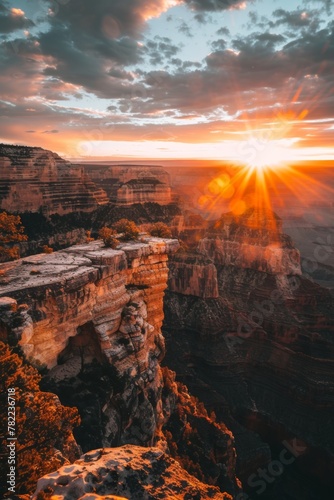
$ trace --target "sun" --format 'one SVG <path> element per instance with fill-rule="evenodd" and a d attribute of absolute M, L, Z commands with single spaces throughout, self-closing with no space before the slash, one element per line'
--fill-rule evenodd
<path fill-rule="evenodd" d="M 290 141 L 278 140 L 267 140 L 265 141 L 253 138 L 248 141 L 241 142 L 240 150 L 240 154 L 238 154 L 238 161 L 247 167 L 258 173 L 263 173 L 268 170 L 286 167 L 293 158 L 294 154 L 293 148 L 291 146 Z"/>

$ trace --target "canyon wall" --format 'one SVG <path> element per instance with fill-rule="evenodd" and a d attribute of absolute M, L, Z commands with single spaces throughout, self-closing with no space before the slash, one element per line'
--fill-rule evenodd
<path fill-rule="evenodd" d="M 104 190 L 97 187 L 85 173 L 83 167 L 75 166 L 64 160 L 55 153 L 38 147 L 30 147 L 7 145 L 1 144 L 0 149 L 0 208 L 12 212 L 23 212 L 27 211 L 34 212 L 41 210 L 48 215 L 56 213 L 63 214 L 79 211 L 92 211 L 99 205 L 108 203 L 108 199 Z"/>
<path fill-rule="evenodd" d="M 191 390 L 223 419 L 235 436 L 238 459 L 238 472 L 246 485 L 251 473 L 271 459 L 268 444 L 276 439 L 297 438 L 304 444 L 303 453 L 310 461 L 315 447 L 325 454 L 334 454 L 334 437 L 330 419 L 334 401 L 333 353 L 334 309 L 333 299 L 329 291 L 301 276 L 298 251 L 294 248 L 291 239 L 283 234 L 277 224 L 272 228 L 270 223 L 256 227 L 230 215 L 227 223 L 216 225 L 198 245 L 196 257 L 178 252 L 170 261 L 169 289 L 165 298 L 165 317 L 164 332 L 167 344 L 166 363 Z M 257 431 L 272 427 L 270 436 L 259 438 Z M 201 255 L 210 274 L 199 267 Z M 332 461 L 325 459 L 326 467 Z M 217 282 L 217 288 L 212 286 L 212 282 Z"/>

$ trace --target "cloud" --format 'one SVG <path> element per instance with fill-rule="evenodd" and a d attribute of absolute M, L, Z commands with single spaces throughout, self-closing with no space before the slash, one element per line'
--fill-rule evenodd
<path fill-rule="evenodd" d="M 215 51 L 222 51 L 226 49 L 227 43 L 224 39 L 219 39 L 212 42 L 211 46 L 214 52 Z"/>
<path fill-rule="evenodd" d="M 34 22 L 29 19 L 25 18 L 25 13 L 21 9 L 15 8 L 10 8 L 5 4 L 1 5 L 0 12 L 0 33 L 8 34 L 18 30 L 30 28 L 34 26 Z"/>
<path fill-rule="evenodd" d="M 175 57 L 175 56 L 180 50 L 180 46 L 173 44 L 171 39 L 167 37 L 156 36 L 153 40 L 147 40 L 143 47 L 143 51 L 150 59 L 150 63 L 153 65 L 163 64 L 164 63 Z"/>
<path fill-rule="evenodd" d="M 227 10 L 233 8 L 239 9 L 240 8 L 245 8 L 246 2 L 238 0 L 184 0 L 187 5 L 194 10 L 199 11 L 208 11 L 212 12 L 216 11 Z"/>
<path fill-rule="evenodd" d="M 273 16 L 278 20 L 272 24 L 276 27 L 278 26 L 285 25 L 289 28 L 293 29 L 306 27 L 310 27 L 313 29 L 318 29 L 321 23 L 317 10 L 307 11 L 307 9 L 298 9 L 293 11 L 289 11 L 282 9 L 277 9 L 273 12 Z"/>
<path fill-rule="evenodd" d="M 188 37 L 193 37 L 194 35 L 191 30 L 191 29 L 186 22 L 182 21 L 183 22 L 179 25 L 178 30 L 181 34 L 182 33 Z"/>
<path fill-rule="evenodd" d="M 228 136 L 225 124 L 228 119 L 228 130 L 236 130 L 244 122 L 243 113 L 256 122 L 265 123 L 269 116 L 280 113 L 284 108 L 293 109 L 294 117 L 307 108 L 313 120 L 334 116 L 334 104 L 331 93 L 334 64 L 334 34 L 331 22 L 320 30 L 320 18 L 310 10 L 302 17 L 303 10 L 276 9 L 274 18 L 269 20 L 251 10 L 250 16 L 253 33 L 231 37 L 229 30 L 223 26 L 216 31 L 216 39 L 211 41 L 211 52 L 202 62 L 186 60 L 181 46 L 167 36 L 144 37 L 145 22 L 153 16 L 157 16 L 177 1 L 157 0 L 72 0 L 63 4 L 59 1 L 53 14 L 26 37 L 9 37 L 0 44 L 0 79 L 2 99 L 0 110 L 5 119 L 0 127 L 0 135 L 15 139 L 20 130 L 31 142 L 37 132 L 42 144 L 59 145 L 66 138 L 87 138 L 95 128 L 103 138 L 125 140 L 133 137 L 139 140 L 143 135 L 163 139 L 166 133 L 193 140 L 200 129 L 204 137 L 218 137 L 211 130 L 223 130 L 222 137 Z M 194 27 L 194 14 L 206 22 L 215 12 L 242 6 L 242 1 L 189 0 L 185 2 L 194 13 L 178 23 L 180 31 L 189 37 L 192 20 Z M 0 16 L 24 18 L 20 12 L 13 16 L 8 7 L 0 4 Z M 94 97 L 106 99 L 94 109 Z M 80 99 L 77 109 L 73 105 L 73 99 Z M 296 100 L 292 102 L 298 88 L 302 88 Z M 324 9 L 328 3 L 324 0 L 318 0 Z M 200 125 L 187 123 L 197 120 Z"/>
<path fill-rule="evenodd" d="M 230 36 L 230 30 L 226 27 L 222 27 L 216 31 L 216 34 L 220 36 Z"/>
<path fill-rule="evenodd" d="M 176 3 L 172 0 L 94 0 L 71 0 L 63 4 L 60 1 L 57 5 L 53 19 L 67 25 L 75 35 L 84 33 L 97 39 L 110 38 L 118 38 L 122 36 L 126 36 L 135 37 L 140 36 L 144 25 L 147 20 L 153 17 L 157 17 L 171 6 Z M 54 5 L 52 1 L 50 5 Z"/>

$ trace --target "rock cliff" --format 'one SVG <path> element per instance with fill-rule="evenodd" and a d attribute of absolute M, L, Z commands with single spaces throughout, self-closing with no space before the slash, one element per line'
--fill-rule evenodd
<path fill-rule="evenodd" d="M 172 200 L 169 174 L 163 168 L 156 166 L 134 165 L 128 165 L 115 165 L 111 166 L 105 165 L 84 165 L 85 170 L 95 183 L 107 192 L 109 198 L 117 205 L 127 206 L 136 203 L 154 202 L 163 205 L 169 204 Z"/>
<path fill-rule="evenodd" d="M 132 179 L 120 185 L 121 186 L 117 189 L 116 196 L 111 200 L 117 205 L 131 205 L 136 203 L 155 202 L 164 205 L 171 203 L 171 188 L 154 177 L 141 177 L 136 179 Z"/>
<path fill-rule="evenodd" d="M 181 380 L 226 423 L 235 436 L 238 459 L 238 471 L 246 486 L 251 473 L 260 465 L 270 460 L 269 444 L 282 447 L 283 439 L 300 438 L 305 445 L 304 452 L 311 462 L 316 447 L 323 449 L 323 454 L 334 453 L 334 439 L 330 416 L 334 402 L 333 357 L 334 306 L 330 292 L 302 276 L 299 264 L 299 253 L 293 246 L 290 238 L 282 234 L 278 218 L 272 217 L 258 225 L 254 223 L 254 212 L 250 212 L 241 219 L 229 215 L 223 217 L 199 244 L 197 252 L 207 259 L 206 265 L 216 269 L 210 274 L 216 277 L 218 285 L 218 297 L 215 292 L 204 296 L 198 293 L 198 285 L 194 276 L 201 276 L 196 259 L 178 252 L 170 263 L 170 288 L 166 295 L 164 332 L 167 340 L 167 365 L 176 371 Z M 331 461 L 328 457 L 324 461 L 328 468 Z M 253 432 L 259 432 L 263 439 Z"/>
<path fill-rule="evenodd" d="M 107 248 L 99 241 L 84 245 L 77 245 L 49 255 L 42 254 L 1 265 L 0 322 L 0 339 L 14 346 L 19 345 L 27 358 L 40 369 L 46 364 L 49 369 L 42 382 L 41 390 L 56 393 L 63 404 L 78 407 L 82 422 L 73 434 L 85 452 L 100 447 L 119 446 L 125 444 L 145 446 L 159 445 L 160 449 L 169 449 L 184 467 L 191 473 L 233 495 L 241 489 L 235 476 L 234 438 L 225 426 L 211 421 L 202 404 L 189 395 L 186 388 L 177 387 L 173 374 L 159 367 L 165 352 L 165 343 L 161 331 L 163 316 L 163 294 L 167 284 L 167 258 L 179 248 L 179 241 L 143 236 L 140 241 L 123 243 L 115 250 Z M 190 476 L 161 451 L 128 447 L 108 452 L 108 475 L 99 483 L 97 494 L 121 494 L 127 498 L 158 498 L 158 494 L 173 498 L 216 498 L 232 498 Z M 57 495 L 72 495 L 73 487 L 77 492 L 75 498 L 80 498 L 91 491 L 84 467 L 80 481 L 81 487 L 77 490 L 78 474 L 72 477 L 68 468 L 39 482 L 38 491 L 51 485 Z M 190 435 L 195 437 L 192 459 L 186 457 Z M 109 478 L 117 467 L 120 474 L 118 481 L 111 488 Z M 147 471 L 147 478 L 137 472 L 141 466 Z M 154 483 L 154 495 L 150 487 L 151 481 L 157 481 L 161 474 L 160 482 Z M 127 462 L 127 454 L 132 455 L 131 468 Z M 139 496 L 134 496 L 130 488 L 135 488 Z M 76 463 L 73 470 L 79 471 L 80 464 Z M 61 489 L 66 483 L 68 487 L 66 491 Z"/>
<path fill-rule="evenodd" d="M 23 212 L 27 211 L 36 212 L 41 210 L 48 215 L 56 213 L 64 214 L 76 211 L 93 211 L 98 205 L 108 203 L 108 199 L 104 190 L 97 187 L 85 173 L 83 167 L 72 165 L 53 152 L 37 147 L 30 147 L 7 145 L 1 144 L 0 149 L 0 208 L 12 212 Z"/>
<path fill-rule="evenodd" d="M 107 431 L 106 443 L 115 440 L 120 431 L 119 421 L 122 422 L 122 439 L 148 445 L 151 441 L 162 418 L 160 395 L 162 384 L 159 361 L 164 356 L 164 340 L 161 334 L 161 327 L 163 316 L 163 294 L 167 280 L 167 255 L 178 248 L 178 240 L 147 239 L 143 238 L 143 242 L 130 242 L 122 244 L 117 250 L 102 248 L 102 242 L 74 246 L 59 252 L 47 255 L 40 254 L 11 263 L 2 265 L 2 283 L 0 305 L 5 310 L 1 320 L 4 339 L 9 331 L 7 341 L 14 343 L 15 337 L 28 359 L 51 368 L 50 378 L 60 380 L 76 376 L 82 368 L 82 363 L 89 363 L 95 359 L 108 361 L 127 382 L 122 397 L 125 405 L 122 417 L 107 404 L 104 415 Z M 17 312 L 15 302 L 26 304 L 27 310 L 21 307 Z M 134 418 L 138 425 L 129 425 Z M 113 390 L 111 386 L 109 396 L 112 397 Z"/>
<path fill-rule="evenodd" d="M 38 493 L 47 492 L 48 496 L 55 495 L 58 500 L 67 500 L 126 499 L 150 500 L 165 498 L 180 500 L 203 499 L 232 500 L 231 496 L 225 493 L 221 493 L 216 487 L 204 484 L 189 474 L 175 461 L 158 448 L 145 448 L 127 445 L 119 448 L 95 450 L 84 455 L 72 465 L 63 467 L 57 471 L 47 475 L 39 480 L 33 499 L 38 499 Z"/>

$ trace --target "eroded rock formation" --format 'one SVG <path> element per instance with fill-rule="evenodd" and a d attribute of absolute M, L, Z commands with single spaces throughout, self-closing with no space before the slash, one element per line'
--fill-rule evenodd
<path fill-rule="evenodd" d="M 269 447 L 251 429 L 258 431 L 266 427 L 272 429 L 270 440 L 284 441 L 284 437 L 301 439 L 305 445 L 304 454 L 308 454 L 310 462 L 315 447 L 334 453 L 334 439 L 330 416 L 334 402 L 333 358 L 334 350 L 332 337 L 334 328 L 333 299 L 329 291 L 302 277 L 299 264 L 299 254 L 288 237 L 281 233 L 280 222 L 275 216 L 256 224 L 257 213 L 248 212 L 243 218 L 224 216 L 200 243 L 197 251 L 215 267 L 218 286 L 218 297 L 213 293 L 205 298 L 198 293 L 198 285 L 194 277 L 198 272 L 198 262 L 190 256 L 178 254 L 171 260 L 170 287 L 165 302 L 165 334 L 167 341 L 167 365 L 176 371 L 181 380 L 227 424 L 235 436 L 240 474 L 247 485 L 248 478 L 261 462 L 266 463 L 270 458 Z M 180 269 L 181 276 L 175 278 L 175 269 Z"/>
<path fill-rule="evenodd" d="M 164 240 L 157 238 L 145 239 L 141 242 L 124 243 L 116 250 L 104 248 L 101 241 L 85 245 L 78 245 L 50 255 L 40 254 L 2 266 L 2 285 L 1 290 L 2 302 L 5 313 L 1 321 L 4 340 L 8 331 L 8 341 L 15 342 L 15 337 L 28 359 L 52 369 L 48 377 L 60 380 L 78 375 L 85 364 L 96 360 L 110 363 L 125 380 L 125 388 L 120 397 L 122 401 L 115 409 L 113 404 L 104 404 L 105 430 L 103 444 L 117 441 L 149 444 L 162 420 L 161 398 L 162 382 L 159 361 L 164 356 L 164 340 L 161 334 L 161 327 L 163 316 L 163 295 L 167 280 L 167 255 L 178 248 L 178 240 Z M 106 400 L 112 399 L 114 387 L 110 387 Z M 15 302 L 28 304 L 16 310 Z"/>
<path fill-rule="evenodd" d="M 42 389 L 57 394 L 64 405 L 78 407 L 82 423 L 73 433 L 85 452 L 99 447 L 119 446 L 125 444 L 150 446 L 159 444 L 160 450 L 176 451 L 175 456 L 194 477 L 189 475 L 161 451 L 128 447 L 108 452 L 108 464 L 104 479 L 100 468 L 95 472 L 101 479 L 96 494 L 122 494 L 128 498 L 153 498 L 152 491 L 170 498 L 226 498 L 232 498 L 213 487 L 200 483 L 199 478 L 233 495 L 241 489 L 235 474 L 235 453 L 233 436 L 225 426 L 211 421 L 203 405 L 189 395 L 185 387 L 177 386 L 172 373 L 164 368 L 164 375 L 159 365 L 165 353 L 165 343 L 161 331 L 163 316 L 163 293 L 167 285 L 167 255 L 176 251 L 179 245 L 177 240 L 143 237 L 141 241 L 120 244 L 116 250 L 104 248 L 102 242 L 79 245 L 48 255 L 38 255 L 1 265 L 0 326 L 1 339 L 12 345 L 19 344 L 28 359 L 37 366 L 46 365 L 50 368 L 42 382 Z M 70 468 L 49 476 L 55 494 L 72 494 L 72 479 L 77 498 L 89 493 L 91 482 L 83 469 L 80 481 L 78 473 L 71 478 Z M 108 489 L 116 467 L 121 471 L 115 488 Z M 187 459 L 186 450 L 191 438 L 195 437 L 192 458 Z M 147 470 L 147 489 L 143 474 L 137 471 L 137 457 L 139 466 Z M 44 478 L 39 484 L 39 490 L 47 486 Z M 134 469 L 129 468 L 127 454 L 132 455 L 131 465 Z M 155 473 L 162 475 L 159 482 L 155 482 Z M 152 457 L 151 465 L 143 459 Z M 83 487 L 77 490 L 78 480 Z M 63 472 L 67 474 L 68 481 L 64 479 Z M 66 483 L 69 489 L 61 490 Z M 79 470 L 77 462 L 74 470 Z"/>
<path fill-rule="evenodd" d="M 0 208 L 12 212 L 22 212 L 27 211 L 36 212 L 41 210 L 48 215 L 56 213 L 61 214 L 71 213 L 78 210 L 85 211 L 93 211 L 98 205 L 108 203 L 108 199 L 104 190 L 97 187 L 85 173 L 83 167 L 75 166 L 64 160 L 55 153 L 38 147 L 30 147 L 7 145 L 1 144 L 0 149 Z"/>
<path fill-rule="evenodd" d="M 47 475 L 39 480 L 33 499 L 37 499 L 40 492 L 46 491 L 50 495 L 56 495 L 58 500 L 99 499 L 123 498 L 143 500 L 167 498 L 177 500 L 206 499 L 233 500 L 229 494 L 221 493 L 218 488 L 204 484 L 189 474 L 175 461 L 158 448 L 146 448 L 125 445 L 119 448 L 95 450 L 84 455 L 72 465 L 63 467 L 57 471 Z"/>

